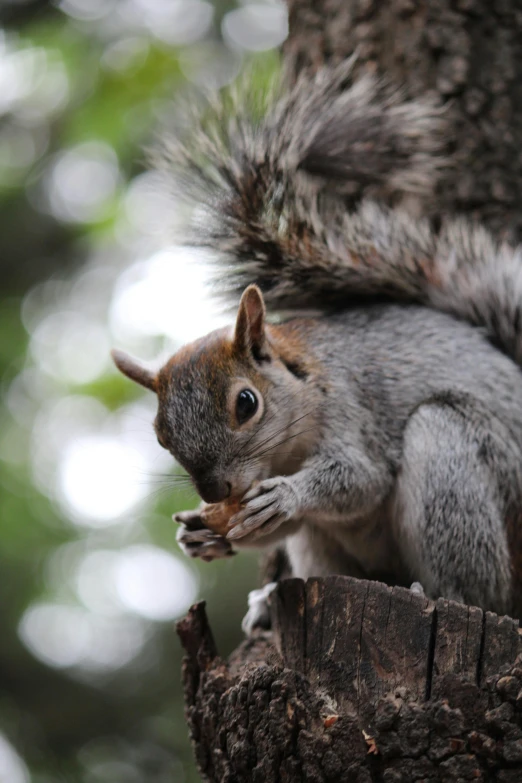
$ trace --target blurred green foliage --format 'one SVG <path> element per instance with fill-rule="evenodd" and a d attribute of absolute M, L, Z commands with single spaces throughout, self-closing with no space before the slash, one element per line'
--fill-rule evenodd
<path fill-rule="evenodd" d="M 2 277 L 0 316 L 0 569 L 2 639 L 0 648 L 0 779 L 4 783 L 125 783 L 198 781 L 187 736 L 180 685 L 181 651 L 170 620 L 133 619 L 143 638 L 137 652 L 119 666 L 88 666 L 43 657 L 29 647 L 21 629 L 31 609 L 47 603 L 82 610 L 87 621 L 92 608 L 83 605 L 76 566 L 87 553 L 128 551 L 141 544 L 178 555 L 172 513 L 196 505 L 197 497 L 183 484 L 176 486 L 173 469 L 157 477 L 158 487 L 131 510 L 132 523 L 101 526 L 79 524 L 69 517 L 66 506 L 46 483 L 57 446 L 44 440 L 48 409 L 64 400 L 96 402 L 109 420 L 145 397 L 108 366 L 82 381 L 47 371 L 44 358 L 34 352 L 35 323 L 47 314 L 73 308 L 68 299 L 82 270 L 105 256 L 115 283 L 130 264 L 143 256 L 143 242 L 121 223 L 129 186 L 144 169 L 143 147 L 152 141 L 155 129 L 174 97 L 189 88 L 179 57 L 196 43 L 179 48 L 155 38 L 145 24 L 141 30 L 118 29 L 116 12 L 83 19 L 67 15 L 56 5 L 40 2 L 0 3 L 0 78 L 5 100 L 0 100 L 0 261 Z M 102 209 L 86 220 L 64 218 L 48 197 L 55 164 L 65 152 L 87 142 L 108 145 L 117 160 L 117 177 L 109 185 Z M 199 581 L 199 596 L 206 598 L 220 653 L 227 655 L 241 639 L 240 622 L 246 606 L 246 594 L 256 583 L 255 557 L 243 555 L 224 562 L 189 565 Z M 101 323 L 108 324 L 109 292 L 103 288 L 81 305 L 89 315 L 94 308 Z M 205 32 L 205 40 L 219 46 L 219 21 L 232 3 L 218 2 L 213 27 Z M 44 298 L 36 321 L 23 313 L 35 291 Z M 262 56 L 261 82 L 277 68 L 277 56 Z M 62 349 L 51 342 L 43 344 L 50 360 Z M 147 343 L 149 351 L 168 344 L 155 337 Z M 89 644 L 102 647 L 103 637 L 93 635 Z M 153 412 L 146 414 L 151 441 Z M 109 627 L 120 621 L 108 613 Z M 126 241 L 117 243 L 118 229 Z M 112 55 L 117 67 L 108 67 Z"/>

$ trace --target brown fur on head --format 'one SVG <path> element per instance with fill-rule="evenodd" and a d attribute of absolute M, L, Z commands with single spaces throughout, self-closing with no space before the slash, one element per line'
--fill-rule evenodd
<path fill-rule="evenodd" d="M 306 371 L 296 373 L 295 367 L 300 364 L 302 354 L 292 330 L 285 342 L 282 327 L 266 326 L 263 296 L 256 286 L 250 286 L 243 292 L 234 329 L 220 329 L 180 349 L 155 375 L 119 351 L 112 354 L 120 370 L 134 381 L 158 393 L 158 406 L 155 427 L 160 444 L 170 451 L 191 476 L 201 496 L 208 502 L 217 502 L 228 497 L 240 498 L 254 481 L 279 473 L 297 470 L 311 441 L 308 436 L 296 437 L 299 430 L 310 430 L 310 419 L 293 421 L 308 413 L 302 409 L 302 386 L 308 379 Z M 292 346 L 298 355 L 290 362 Z M 279 443 L 292 436 L 288 444 Z"/>

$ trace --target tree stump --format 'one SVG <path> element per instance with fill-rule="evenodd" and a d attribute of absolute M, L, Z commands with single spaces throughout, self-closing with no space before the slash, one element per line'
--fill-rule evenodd
<path fill-rule="evenodd" d="M 517 621 L 441 599 L 435 602 L 402 588 L 335 575 L 324 579 L 284 580 L 272 595 L 273 632 L 262 632 L 243 643 L 227 662 L 218 658 L 203 603 L 196 604 L 177 626 L 186 654 L 183 670 L 187 720 L 201 775 L 211 783 L 390 783 L 484 781 L 522 782 L 522 637 Z"/>

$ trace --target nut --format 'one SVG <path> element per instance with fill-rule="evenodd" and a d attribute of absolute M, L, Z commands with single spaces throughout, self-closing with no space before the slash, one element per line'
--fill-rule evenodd
<path fill-rule="evenodd" d="M 241 506 L 240 502 L 236 501 L 230 502 L 225 501 L 215 504 L 210 504 L 204 507 L 200 515 L 203 522 L 207 528 L 220 535 L 224 536 L 228 533 L 230 519 L 240 510 Z"/>

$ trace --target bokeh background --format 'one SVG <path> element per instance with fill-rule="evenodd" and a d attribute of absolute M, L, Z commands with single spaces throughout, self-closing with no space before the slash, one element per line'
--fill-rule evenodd
<path fill-rule="evenodd" d="M 187 736 L 180 685 L 181 652 L 173 624 L 198 597 L 205 597 L 220 652 L 225 655 L 239 643 L 247 593 L 256 583 L 256 562 L 252 554 L 201 566 L 184 558 L 177 548 L 172 513 L 198 504 L 197 496 L 175 478 L 180 472 L 156 442 L 152 427 L 156 400 L 115 373 L 108 355 L 114 345 L 151 361 L 224 322 L 206 286 L 206 259 L 175 243 L 187 217 L 186 208 L 173 202 L 146 166 L 144 149 L 153 143 L 158 128 L 177 122 L 181 98 L 230 84 L 250 60 L 260 60 L 264 74 L 278 67 L 277 48 L 286 36 L 287 22 L 283 2 L 207 0 L 0 0 L 0 783 L 181 783 L 198 780 Z"/>

